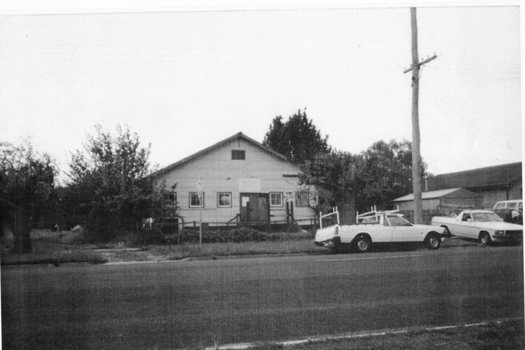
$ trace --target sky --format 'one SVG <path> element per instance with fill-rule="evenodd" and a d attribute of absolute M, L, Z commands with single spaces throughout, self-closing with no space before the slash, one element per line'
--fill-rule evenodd
<path fill-rule="evenodd" d="M 0 141 L 17 144 L 29 137 L 37 150 L 51 154 L 63 172 L 67 170 L 71 152 L 81 150 L 89 135 L 95 135 L 95 124 L 115 134 L 119 124 L 138 134 L 143 145 L 151 144 L 150 163 L 166 166 L 240 132 L 261 143 L 274 117 L 281 116 L 285 119 L 302 109 L 332 147 L 355 154 L 361 153 L 378 141 L 412 140 L 412 99 L 411 74 L 402 72 L 411 65 L 410 3 L 384 3 L 373 6 L 349 2 L 335 2 L 329 7 L 325 5 L 288 3 L 245 6 L 227 3 L 222 6 L 143 6 L 85 7 L 59 3 L 44 9 L 41 2 L 27 6 L 23 0 L 15 5 L 0 4 Z M 470 2 L 427 3 L 417 9 L 419 56 L 421 60 L 436 54 L 437 58 L 423 66 L 420 78 L 419 113 L 422 157 L 433 175 L 522 161 L 521 16 L 519 2 Z"/>

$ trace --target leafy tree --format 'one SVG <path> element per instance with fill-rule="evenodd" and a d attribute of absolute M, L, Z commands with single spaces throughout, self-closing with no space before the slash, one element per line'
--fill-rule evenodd
<path fill-rule="evenodd" d="M 166 209 L 164 198 L 167 192 L 164 186 L 156 186 L 148 175 L 151 173 L 149 161 L 150 147 L 141 147 L 138 134 L 130 134 L 129 129 L 118 126 L 116 136 L 104 131 L 97 124 L 95 136 L 89 135 L 83 151 L 78 150 L 72 154 L 72 160 L 70 166 L 68 185 L 69 189 L 63 197 L 65 201 L 73 205 L 76 216 L 80 218 L 88 230 L 89 238 L 100 241 L 109 241 L 122 231 L 131 231 L 137 228 L 142 218 L 153 217 L 160 217 Z"/>
<path fill-rule="evenodd" d="M 362 153 L 365 161 L 362 171 L 363 175 L 366 180 L 363 188 L 358 194 L 357 200 L 362 208 L 369 208 L 374 205 L 382 209 L 386 209 L 391 207 L 392 200 L 399 197 L 413 192 L 412 183 L 412 146 L 411 142 L 405 140 L 398 142 L 392 139 L 390 142 L 380 141 L 376 142 L 370 147 Z M 422 177 L 425 175 L 427 166 L 423 161 L 421 165 L 422 173 Z"/>
<path fill-rule="evenodd" d="M 301 170 L 301 175 L 300 179 L 301 183 L 316 186 L 318 193 L 318 207 L 314 209 L 324 212 L 330 212 L 332 207 L 337 206 L 340 212 L 340 217 L 341 223 L 350 224 L 355 222 L 356 198 L 356 194 L 362 186 L 361 168 L 363 167 L 363 158 L 359 155 L 353 155 L 347 152 L 333 151 L 329 153 L 317 155 L 314 160 L 307 161 L 300 166 Z"/>
<path fill-rule="evenodd" d="M 54 184 L 57 170 L 51 158 L 48 154 L 39 155 L 27 140 L 24 144 L 17 146 L 7 143 L 0 143 L 0 226 L 3 230 L 3 222 L 12 224 L 14 239 L 14 252 L 19 253 L 26 253 L 32 250 L 30 235 L 30 230 L 45 213 L 49 205 L 49 199 L 54 190 Z"/>
<path fill-rule="evenodd" d="M 287 122 L 283 123 L 281 115 L 274 118 L 270 127 L 263 140 L 263 144 L 284 155 L 291 161 L 296 164 L 303 164 L 308 160 L 312 160 L 318 154 L 328 153 L 331 150 L 327 143 L 328 135 L 324 139 L 313 123 L 313 121 L 308 119 L 305 111 L 298 110 L 298 112 L 289 118 Z"/>
<path fill-rule="evenodd" d="M 319 194 L 318 210 L 328 212 L 332 206 L 338 206 L 341 214 L 341 222 L 346 224 L 355 222 L 354 211 L 365 212 L 370 211 L 371 207 L 376 206 L 380 211 L 391 208 L 394 199 L 412 192 L 412 156 L 411 143 L 407 141 L 398 142 L 393 140 L 388 143 L 382 140 L 375 143 L 365 151 L 358 155 L 354 155 L 345 152 L 333 151 L 328 154 L 319 155 L 313 160 L 305 162 L 301 167 L 302 174 L 301 179 L 302 183 L 316 186 Z M 421 167 L 425 173 L 426 166 L 423 162 Z"/>

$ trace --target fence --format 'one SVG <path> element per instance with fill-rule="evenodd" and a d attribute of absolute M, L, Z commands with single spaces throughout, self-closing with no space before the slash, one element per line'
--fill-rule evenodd
<path fill-rule="evenodd" d="M 312 218 L 274 221 L 249 221 L 231 220 L 227 222 L 202 222 L 202 228 L 206 230 L 225 230 L 243 227 L 249 227 L 263 231 L 292 231 L 302 229 L 311 230 L 313 233 L 317 229 L 319 221 L 317 217 L 310 217 Z M 200 223 L 197 221 L 190 221 L 188 222 L 181 219 L 176 228 L 172 227 L 175 231 L 180 230 L 187 230 L 185 229 L 195 230 L 200 228 Z"/>

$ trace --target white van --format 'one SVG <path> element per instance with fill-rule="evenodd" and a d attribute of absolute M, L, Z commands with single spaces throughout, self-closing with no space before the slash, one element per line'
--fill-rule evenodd
<path fill-rule="evenodd" d="M 504 218 L 504 215 L 510 214 L 512 220 L 515 220 L 521 216 L 523 212 L 523 200 L 506 200 L 504 201 L 499 201 L 494 205 L 493 209 L 496 213 Z"/>

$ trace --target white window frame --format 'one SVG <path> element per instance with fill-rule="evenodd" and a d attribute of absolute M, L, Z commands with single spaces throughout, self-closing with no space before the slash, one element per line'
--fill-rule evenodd
<path fill-rule="evenodd" d="M 206 193 L 202 192 L 202 201 L 199 200 L 198 192 L 191 192 L 190 191 L 188 200 L 189 204 L 189 208 L 204 208 L 205 198 L 205 194 Z M 199 201 L 200 203 L 200 205 L 198 205 L 192 204 L 192 199 L 196 197 Z"/>
<path fill-rule="evenodd" d="M 230 192 L 218 192 L 217 195 L 217 207 L 220 208 L 231 208 L 232 206 L 232 193 Z M 225 195 L 226 194 L 229 200 L 229 204 L 225 205 L 221 205 L 220 203 L 221 199 L 221 196 Z"/>
<path fill-rule="evenodd" d="M 310 192 L 308 191 L 297 191 L 295 194 L 295 206 L 299 208 L 300 207 L 309 207 L 310 201 Z M 299 200 L 301 196 L 306 196 L 306 199 L 303 201 L 305 202 Z M 306 203 L 305 205 L 303 204 Z"/>
<path fill-rule="evenodd" d="M 164 199 L 165 202 L 167 207 L 176 207 L 178 202 L 177 201 L 177 192 L 175 191 L 170 191 L 172 192 L 168 192 L 166 195 L 167 198 Z"/>
<path fill-rule="evenodd" d="M 270 199 L 270 207 L 283 207 L 284 203 L 284 197 L 282 192 L 271 192 L 269 193 Z M 272 198 L 273 195 L 278 195 L 280 198 L 280 204 L 274 204 Z"/>

